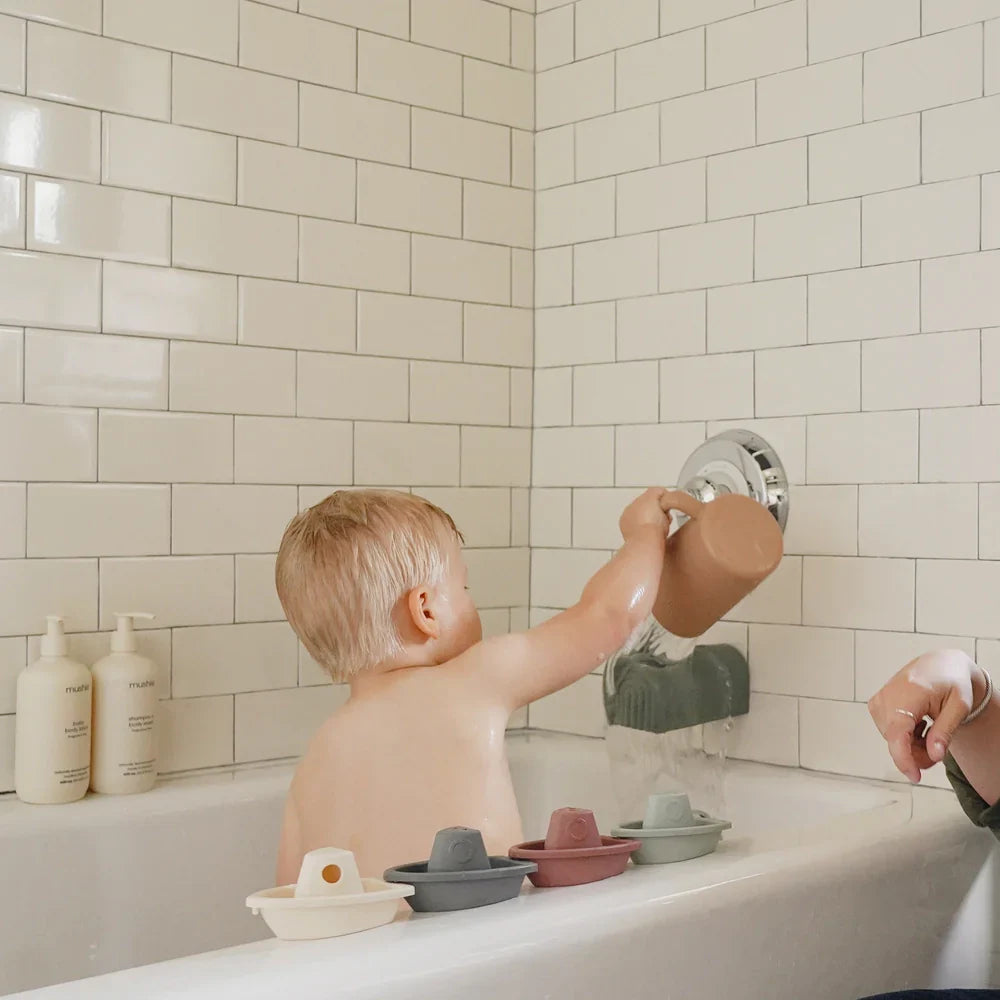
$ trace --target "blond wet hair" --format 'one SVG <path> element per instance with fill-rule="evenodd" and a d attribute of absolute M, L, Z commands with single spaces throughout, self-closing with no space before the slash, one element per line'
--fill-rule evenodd
<path fill-rule="evenodd" d="M 445 577 L 451 543 L 462 538 L 449 514 L 422 497 L 392 490 L 340 490 L 295 517 L 285 531 L 277 557 L 275 576 L 278 595 L 288 620 L 312 657 L 335 681 L 344 682 L 402 652 L 400 638 L 392 617 L 399 599 L 417 586 L 438 586 Z"/>

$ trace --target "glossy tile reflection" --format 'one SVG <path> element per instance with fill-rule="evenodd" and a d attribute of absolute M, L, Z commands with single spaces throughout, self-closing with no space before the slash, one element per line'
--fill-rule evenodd
<path fill-rule="evenodd" d="M 98 181 L 100 176 L 100 115 L 94 111 L 0 93 L 0 166 L 69 178 Z"/>
<path fill-rule="evenodd" d="M 23 175 L 0 173 L 0 245 L 23 248 L 25 240 L 25 214 L 24 210 L 25 188 Z"/>
<path fill-rule="evenodd" d="M 103 266 L 103 330 L 111 332 L 210 341 L 236 342 L 237 280 L 235 276 L 160 267 L 151 267 L 108 261 Z"/>
<path fill-rule="evenodd" d="M 97 329 L 100 324 L 100 262 L 92 259 L 0 249 L 0 323 L 78 329 Z"/>
<path fill-rule="evenodd" d="M 25 396 L 27 402 L 79 406 L 104 406 L 163 409 L 167 403 L 167 384 L 168 346 L 165 341 L 94 334 L 81 334 L 29 329 L 25 341 Z"/>
<path fill-rule="evenodd" d="M 28 196 L 31 216 L 27 242 L 31 249 L 50 249 L 62 252 L 146 263 L 168 264 L 170 257 L 169 199 L 163 196 L 100 186 L 31 178 L 28 185 Z"/>
<path fill-rule="evenodd" d="M 23 21 L 0 14 L 0 89 L 24 93 L 25 87 L 25 60 L 26 26 Z"/>
<path fill-rule="evenodd" d="M 7 327 L 0 327 L 0 402 L 21 402 L 22 396 L 23 354 L 23 332 L 19 329 Z"/>
<path fill-rule="evenodd" d="M 152 118 L 168 119 L 170 111 L 169 81 L 171 56 L 165 52 L 37 23 L 28 25 L 28 61 L 27 90 L 29 94 L 82 106 Z"/>

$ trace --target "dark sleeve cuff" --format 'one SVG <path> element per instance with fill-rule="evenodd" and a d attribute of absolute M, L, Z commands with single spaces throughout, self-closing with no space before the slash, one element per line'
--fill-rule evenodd
<path fill-rule="evenodd" d="M 975 825 L 988 828 L 1000 839 L 1000 802 L 992 806 L 987 804 L 968 781 L 954 758 L 949 754 L 945 759 L 946 772 L 963 809 Z"/>

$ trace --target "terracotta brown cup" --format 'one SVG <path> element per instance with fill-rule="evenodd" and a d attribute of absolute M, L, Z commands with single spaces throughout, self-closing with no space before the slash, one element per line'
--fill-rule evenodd
<path fill-rule="evenodd" d="M 763 505 L 748 497 L 732 494 L 725 495 L 705 504 L 682 491 L 667 491 L 661 500 L 664 510 L 676 510 L 688 515 L 689 520 L 668 539 L 662 576 L 653 614 L 661 625 L 676 636 L 690 638 L 701 636 L 769 576 L 780 563 L 783 553 L 782 531 L 771 514 Z"/>

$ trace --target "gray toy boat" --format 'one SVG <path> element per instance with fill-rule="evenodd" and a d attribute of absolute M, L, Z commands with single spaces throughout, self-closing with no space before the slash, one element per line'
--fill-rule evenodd
<path fill-rule="evenodd" d="M 537 864 L 498 856 L 488 857 L 480 831 L 462 827 L 452 827 L 437 832 L 429 861 L 401 865 L 391 868 L 384 873 L 385 882 L 411 885 L 416 891 L 406 900 L 415 912 L 453 911 L 489 905 L 511 899 L 519 895 L 524 877 L 537 871 Z"/>

